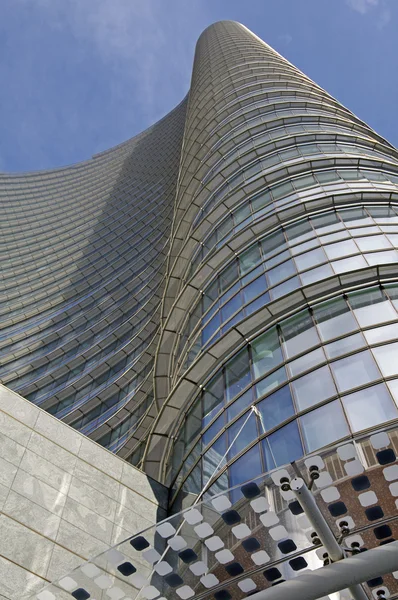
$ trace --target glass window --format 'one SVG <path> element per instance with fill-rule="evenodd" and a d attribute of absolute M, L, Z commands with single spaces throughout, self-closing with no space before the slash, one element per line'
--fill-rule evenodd
<path fill-rule="evenodd" d="M 298 375 L 303 372 L 310 369 L 315 366 L 325 361 L 325 356 L 321 347 L 311 352 L 307 353 L 303 356 L 290 362 L 287 366 L 291 376 L 293 377 Z"/>
<path fill-rule="evenodd" d="M 358 325 L 348 306 L 346 300 L 340 297 L 314 307 L 313 312 L 314 318 L 317 324 L 320 335 L 323 341 L 326 341 L 354 331 L 358 329 Z"/>
<path fill-rule="evenodd" d="M 335 231 L 336 229 L 340 229 L 342 225 L 340 220 L 334 212 L 330 213 L 327 213 L 310 219 L 314 228 L 319 229 L 323 230 L 318 232 L 321 234 L 324 234 L 330 231 Z M 318 173 L 317 175 L 318 179 L 321 173 Z"/>
<path fill-rule="evenodd" d="M 237 295 L 232 298 L 222 307 L 221 312 L 221 319 L 223 323 L 228 319 L 237 311 L 241 308 L 242 304 L 240 292 Z"/>
<path fill-rule="evenodd" d="M 221 320 L 219 311 L 215 315 L 202 330 L 201 335 L 201 343 L 203 347 L 211 338 L 214 334 L 219 328 L 221 324 Z"/>
<path fill-rule="evenodd" d="M 337 274 L 364 268 L 368 266 L 365 260 L 362 256 L 354 256 L 356 257 L 347 258 L 337 261 L 332 262 L 332 266 Z"/>
<path fill-rule="evenodd" d="M 299 288 L 300 284 L 299 278 L 296 276 L 270 289 L 270 295 L 273 300 L 277 298 L 281 297 Z"/>
<path fill-rule="evenodd" d="M 263 434 L 262 428 L 264 427 L 266 431 L 275 427 L 290 417 L 294 415 L 294 408 L 289 386 L 286 385 L 269 396 L 257 404 L 257 407 L 262 417 L 261 430 Z"/>
<path fill-rule="evenodd" d="M 298 410 L 303 410 L 324 400 L 336 394 L 336 389 L 328 367 L 324 366 L 296 380 L 291 383 Z"/>
<path fill-rule="evenodd" d="M 298 269 L 300 270 L 304 270 L 327 261 L 327 258 L 322 248 L 317 248 L 295 257 L 295 261 Z"/>
<path fill-rule="evenodd" d="M 226 433 L 223 433 L 209 449 L 203 456 L 202 462 L 203 474 L 203 484 L 206 484 L 209 479 L 214 475 L 217 470 L 222 468 L 227 462 L 225 456 L 227 448 L 226 445 Z"/>
<path fill-rule="evenodd" d="M 386 298 L 385 294 L 378 288 L 373 288 L 373 289 L 360 292 L 352 293 L 348 295 L 349 302 L 354 310 L 354 313 L 361 327 L 365 327 L 392 320 L 396 320 L 397 314 L 390 302 Z"/>
<path fill-rule="evenodd" d="M 329 259 L 334 259 L 338 258 L 352 254 L 358 254 L 358 248 L 353 240 L 348 239 L 343 241 L 335 243 L 325 246 L 325 251 Z"/>
<path fill-rule="evenodd" d="M 239 260 L 241 275 L 245 274 L 256 266 L 261 262 L 260 248 L 258 244 L 255 244 L 248 249 L 239 256 Z"/>
<path fill-rule="evenodd" d="M 280 326 L 283 342 L 283 348 L 287 358 L 292 357 L 303 352 L 309 348 L 318 345 L 320 342 L 312 317 L 308 311 L 303 311 L 297 315 L 282 322 Z"/>
<path fill-rule="evenodd" d="M 258 297 L 258 298 L 247 305 L 246 306 L 244 310 L 246 316 L 247 316 L 266 305 L 270 300 L 270 296 L 268 293 L 264 293 L 262 296 Z"/>
<path fill-rule="evenodd" d="M 337 181 L 340 179 L 336 171 L 326 171 L 322 172 L 317 172 L 316 175 L 317 180 L 322 184 L 325 183 L 329 183 Z"/>
<path fill-rule="evenodd" d="M 394 324 L 377 327 L 373 329 L 369 330 L 363 332 L 365 337 L 369 344 L 373 344 L 394 339 L 398 338 L 398 323 L 394 323 Z"/>
<path fill-rule="evenodd" d="M 346 391 L 372 381 L 379 378 L 380 374 L 375 362 L 370 352 L 368 351 L 364 351 L 348 357 L 331 363 L 331 368 L 336 380 L 337 386 L 339 391 Z"/>
<path fill-rule="evenodd" d="M 208 429 L 203 433 L 202 437 L 202 441 L 203 447 L 209 444 L 217 435 L 225 425 L 225 413 L 222 413 Z"/>
<path fill-rule="evenodd" d="M 258 437 L 258 434 L 255 415 L 253 411 L 250 411 L 251 415 L 248 417 L 247 413 L 230 426 L 227 431 L 228 435 L 228 448 L 232 443 L 232 445 L 228 453 L 228 460 L 229 460 L 239 453 L 250 444 Z M 243 426 L 243 423 L 247 420 L 246 424 Z M 244 426 L 241 432 L 238 431 Z"/>
<path fill-rule="evenodd" d="M 398 417 L 398 412 L 385 385 L 380 384 L 343 397 L 342 399 L 353 433 L 368 428 Z"/>
<path fill-rule="evenodd" d="M 201 416 L 201 405 L 199 400 L 190 411 L 184 424 L 184 428 L 183 429 L 184 433 L 185 451 L 190 444 L 196 437 L 199 433 L 202 427 Z"/>
<path fill-rule="evenodd" d="M 295 243 L 298 243 L 314 236 L 313 229 L 308 219 L 297 224 L 293 225 L 287 227 L 285 231 L 286 236 L 289 241 L 293 241 L 293 239 Z"/>
<path fill-rule="evenodd" d="M 373 352 L 377 362 L 382 372 L 385 377 L 398 373 L 398 341 L 384 346 L 373 348 Z"/>
<path fill-rule="evenodd" d="M 353 208 L 351 209 L 346 209 L 338 211 L 339 215 L 345 223 L 346 221 L 349 227 L 357 225 L 355 224 L 362 225 L 369 224 L 373 224 L 373 220 L 369 217 L 366 211 L 362 208 Z"/>
<path fill-rule="evenodd" d="M 270 255 L 275 253 L 276 250 L 282 250 L 286 248 L 286 241 L 283 233 L 279 231 L 266 237 L 261 243 L 262 249 L 263 254 L 265 258 Z"/>
<path fill-rule="evenodd" d="M 239 278 L 238 265 L 237 261 L 233 261 L 229 266 L 222 271 L 219 277 L 220 286 L 221 294 L 235 281 Z"/>
<path fill-rule="evenodd" d="M 387 206 L 373 206 L 371 207 L 367 207 L 367 211 L 373 218 L 377 223 L 382 223 L 388 221 L 392 218 L 396 223 L 398 221 L 398 217 L 392 208 Z"/>
<path fill-rule="evenodd" d="M 334 275 L 334 272 L 329 264 L 325 264 L 300 274 L 300 277 L 304 285 L 308 285 L 312 283 L 316 282 Z"/>
<path fill-rule="evenodd" d="M 385 264 L 391 263 L 398 262 L 398 253 L 395 249 L 390 251 L 382 251 L 376 252 L 369 254 L 365 254 L 364 256 L 370 265 Z"/>
<path fill-rule="evenodd" d="M 289 260 L 267 271 L 267 277 L 270 285 L 274 285 L 287 278 L 295 274 L 296 274 L 296 269 L 293 260 Z"/>
<path fill-rule="evenodd" d="M 229 467 L 230 485 L 232 487 L 243 483 L 258 476 L 264 471 L 261 463 L 260 450 L 259 445 L 257 444 Z"/>
<path fill-rule="evenodd" d="M 365 346 L 365 341 L 361 333 L 356 333 L 356 334 L 340 339 L 334 342 L 328 344 L 324 346 L 326 354 L 329 359 L 335 358 L 342 355 Z"/>
<path fill-rule="evenodd" d="M 387 248 L 391 248 L 391 244 L 384 235 L 372 235 L 374 236 L 359 237 L 355 240 L 360 250 L 363 252 L 381 249 Z"/>
<path fill-rule="evenodd" d="M 279 430 L 268 436 L 264 442 L 265 445 L 269 444 L 269 448 L 272 456 L 277 466 L 281 466 L 298 459 L 303 455 L 303 451 L 300 437 L 298 429 L 297 422 L 293 421 Z"/>
<path fill-rule="evenodd" d="M 344 437 L 350 433 L 339 399 L 312 411 L 299 418 L 304 441 L 306 452 L 312 452 L 337 440 Z"/>
<path fill-rule="evenodd" d="M 247 285 L 243 290 L 244 303 L 246 304 L 266 290 L 267 288 L 265 277 L 266 276 L 262 275 Z"/>
<path fill-rule="evenodd" d="M 307 175 L 309 176 L 305 176 L 294 179 L 292 183 L 294 184 L 295 189 L 299 190 L 311 187 L 317 184 L 317 182 L 313 176 L 311 175 Z"/>
<path fill-rule="evenodd" d="M 282 367 L 276 371 L 259 382 L 256 386 L 256 397 L 261 397 L 269 392 L 273 389 L 277 387 L 287 379 L 285 367 Z"/>
<path fill-rule="evenodd" d="M 276 328 L 273 328 L 257 338 L 251 343 L 253 366 L 254 378 L 256 379 L 274 368 L 283 361 L 282 353 Z"/>
<path fill-rule="evenodd" d="M 204 428 L 213 418 L 223 406 L 224 402 L 224 386 L 221 372 L 211 379 L 209 383 L 205 387 L 203 393 L 203 412 L 202 427 Z"/>
<path fill-rule="evenodd" d="M 249 362 L 249 356 L 247 348 L 244 348 L 241 352 L 236 355 L 233 359 L 229 360 L 226 366 L 226 392 L 227 402 L 229 401 L 238 394 L 249 384 L 251 380 Z"/>
<path fill-rule="evenodd" d="M 280 184 L 272 188 L 272 193 L 273 197 L 275 200 L 283 197 L 288 195 L 295 190 L 290 182 L 286 182 L 281 184 Z"/>
<path fill-rule="evenodd" d="M 252 404 L 253 400 L 253 388 L 251 388 L 233 402 L 227 409 L 227 418 L 228 422 L 230 421 L 238 414 L 243 410 Z"/>

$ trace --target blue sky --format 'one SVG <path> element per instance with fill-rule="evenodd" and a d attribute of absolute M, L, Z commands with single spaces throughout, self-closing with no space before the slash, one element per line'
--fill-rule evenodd
<path fill-rule="evenodd" d="M 75 163 L 135 135 L 161 117 L 180 101 L 188 89 L 196 40 L 206 26 L 217 20 L 230 19 L 242 22 L 393 143 L 398 146 L 397 100 L 398 96 L 398 0 L 1 0 L 0 45 L 0 171 L 14 171 L 42 169 Z"/>

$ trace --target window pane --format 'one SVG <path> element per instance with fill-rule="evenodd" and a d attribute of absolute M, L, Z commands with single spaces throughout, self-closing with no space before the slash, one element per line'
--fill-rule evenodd
<path fill-rule="evenodd" d="M 333 259 L 338 258 L 352 254 L 358 253 L 358 248 L 353 240 L 344 240 L 346 241 L 339 242 L 325 246 L 325 251 L 329 259 Z"/>
<path fill-rule="evenodd" d="M 372 344 L 380 342 L 398 338 L 398 323 L 394 323 L 394 324 L 377 327 L 373 329 L 369 330 L 363 332 L 365 337 L 369 344 Z"/>
<path fill-rule="evenodd" d="M 379 424 L 389 420 L 397 418 L 398 412 L 385 385 L 380 384 L 343 397 L 342 400 L 353 432 L 359 431 Z"/>
<path fill-rule="evenodd" d="M 392 248 L 390 243 L 385 236 L 381 235 L 372 235 L 374 236 L 361 237 L 357 238 L 356 242 L 361 251 L 364 252 L 374 250 L 388 248 Z"/>
<path fill-rule="evenodd" d="M 221 312 L 222 322 L 224 322 L 234 314 L 242 305 L 240 293 L 237 294 L 237 295 L 232 298 L 222 307 Z"/>
<path fill-rule="evenodd" d="M 287 379 L 285 367 L 282 367 L 261 381 L 256 385 L 256 398 L 260 397 L 268 393 L 273 389 L 277 387 Z"/>
<path fill-rule="evenodd" d="M 328 358 L 335 358 L 344 354 L 360 348 L 365 345 L 365 341 L 363 337 L 360 333 L 358 333 L 338 340 L 329 344 L 325 345 L 325 351 Z"/>
<path fill-rule="evenodd" d="M 384 376 L 389 376 L 398 373 L 398 342 L 396 342 L 372 349 L 375 356 L 377 362 Z"/>
<path fill-rule="evenodd" d="M 249 357 L 247 348 L 246 348 L 235 356 L 232 360 L 228 361 L 226 368 L 226 393 L 227 401 L 229 401 L 247 386 L 251 380 L 249 364 Z"/>
<path fill-rule="evenodd" d="M 202 426 L 205 427 L 212 419 L 222 407 L 224 403 L 224 388 L 222 375 L 221 373 L 213 377 L 209 383 L 205 387 L 203 394 L 203 413 Z"/>
<path fill-rule="evenodd" d="M 208 445 L 212 441 L 225 425 L 225 413 L 222 413 L 216 420 L 207 430 L 207 431 L 203 433 L 202 437 L 202 441 L 203 447 Z"/>
<path fill-rule="evenodd" d="M 284 236 L 282 232 L 278 232 L 273 234 L 266 237 L 261 243 L 263 254 L 265 258 L 270 255 L 275 253 L 277 249 L 278 250 L 286 249 L 286 241 Z"/>
<path fill-rule="evenodd" d="M 250 388 L 241 396 L 237 399 L 228 407 L 227 412 L 227 420 L 230 421 L 245 408 L 251 405 L 253 401 L 253 388 Z"/>
<path fill-rule="evenodd" d="M 304 285 L 308 285 L 315 282 L 322 280 L 334 275 L 334 272 L 329 264 L 325 264 L 300 274 L 301 279 Z"/>
<path fill-rule="evenodd" d="M 291 383 L 297 405 L 299 410 L 303 410 L 324 400 L 336 394 L 336 389 L 328 367 L 324 366 L 296 380 Z"/>
<path fill-rule="evenodd" d="M 313 312 L 322 340 L 326 341 L 354 331 L 358 329 L 358 325 L 349 308 L 346 301 L 342 298 L 338 298 L 324 303 L 314 308 Z"/>
<path fill-rule="evenodd" d="M 281 325 L 281 329 L 283 341 L 283 347 L 288 358 L 300 353 L 311 347 L 319 344 L 320 342 L 314 323 L 311 316 L 308 311 L 303 311 L 296 316 L 284 321 Z"/>
<path fill-rule="evenodd" d="M 349 429 L 346 421 L 343 412 L 340 402 L 336 400 L 305 415 L 300 418 L 300 424 L 303 435 L 305 447 L 307 452 L 311 452 L 329 444 L 349 434 Z"/>
<path fill-rule="evenodd" d="M 239 276 L 238 271 L 238 263 L 234 260 L 227 268 L 222 271 L 219 277 L 221 293 L 225 291 L 233 282 L 237 280 Z"/>
<path fill-rule="evenodd" d="M 322 248 L 317 248 L 295 257 L 295 260 L 298 270 L 303 270 L 308 269 L 316 265 L 321 263 L 326 262 L 327 258 Z"/>
<path fill-rule="evenodd" d="M 298 429 L 297 422 L 294 421 L 272 434 L 267 438 L 271 452 L 277 466 L 281 466 L 298 459 L 303 455 L 303 451 Z"/>
<path fill-rule="evenodd" d="M 289 260 L 267 271 L 267 277 L 270 285 L 276 284 L 283 280 L 288 278 L 296 273 L 296 269 L 293 260 Z"/>
<path fill-rule="evenodd" d="M 270 289 L 270 294 L 273 299 L 279 298 L 292 291 L 300 287 L 300 283 L 299 278 L 296 276 Z"/>
<path fill-rule="evenodd" d="M 391 303 L 387 300 L 383 292 L 379 289 L 375 289 L 370 291 L 357 293 L 348 295 L 349 302 L 354 309 L 354 313 L 361 327 L 364 327 L 392 320 L 396 320 L 397 314 Z"/>
<path fill-rule="evenodd" d="M 393 263 L 398 261 L 398 251 L 394 250 L 389 251 L 375 252 L 371 254 L 366 254 L 364 255 L 366 259 L 370 265 L 383 264 Z"/>
<path fill-rule="evenodd" d="M 201 420 L 201 404 L 199 400 L 191 410 L 185 422 L 184 427 L 185 447 L 185 451 L 190 444 L 199 433 L 201 429 L 202 425 Z"/>
<path fill-rule="evenodd" d="M 319 348 L 311 352 L 310 352 L 299 358 L 290 362 L 287 366 L 290 373 L 292 377 L 293 377 L 325 361 L 325 356 L 322 349 Z"/>
<path fill-rule="evenodd" d="M 219 328 L 221 324 L 220 314 L 218 311 L 213 318 L 209 322 L 202 330 L 201 335 L 201 343 L 203 347 L 211 338 L 214 334 Z"/>
<path fill-rule="evenodd" d="M 243 290 L 244 301 L 245 303 L 249 302 L 256 297 L 266 290 L 266 281 L 264 275 L 256 279 L 246 286 Z"/>
<path fill-rule="evenodd" d="M 337 261 L 333 261 L 332 265 L 334 269 L 337 274 L 364 268 L 368 266 L 365 260 L 362 256 L 355 256 L 353 257 L 347 258 Z"/>
<path fill-rule="evenodd" d="M 228 448 L 232 443 L 232 446 L 228 453 L 228 461 L 255 440 L 258 436 L 255 413 L 250 410 L 251 414 L 249 418 L 247 413 L 235 422 L 228 430 Z M 241 429 L 246 419 L 247 421 L 242 430 L 238 435 L 239 430 Z"/>
<path fill-rule="evenodd" d="M 256 379 L 264 374 L 268 372 L 281 363 L 283 359 L 276 328 L 273 328 L 253 341 L 251 345 L 252 353 L 254 377 Z"/>
<path fill-rule="evenodd" d="M 266 431 L 275 427 L 293 415 L 294 415 L 294 408 L 289 387 L 288 384 L 257 404 L 257 408 L 258 408 L 262 417 L 262 421 Z"/>
<path fill-rule="evenodd" d="M 380 374 L 375 362 L 370 352 L 368 351 L 364 351 L 334 362 L 330 365 L 334 374 L 339 391 L 343 391 L 351 389 L 379 378 Z"/>
<path fill-rule="evenodd" d="M 240 255 L 239 260 L 240 268 L 242 276 L 245 274 L 261 262 L 260 249 L 258 244 L 255 244 L 247 250 Z"/>
<path fill-rule="evenodd" d="M 260 475 L 263 471 L 261 462 L 259 445 L 257 444 L 229 467 L 230 483 L 230 487 L 243 483 Z"/>
<path fill-rule="evenodd" d="M 223 458 L 226 452 L 226 433 L 223 433 L 217 440 L 203 456 L 202 462 L 203 472 L 203 484 L 205 485 L 208 481 L 218 469 L 217 470 L 217 466 L 220 470 L 226 463 L 226 458 L 227 457 Z"/>

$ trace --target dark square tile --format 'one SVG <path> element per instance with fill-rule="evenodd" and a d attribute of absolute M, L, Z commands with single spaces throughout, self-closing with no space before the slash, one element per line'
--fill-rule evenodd
<path fill-rule="evenodd" d="M 380 506 L 377 505 L 366 509 L 365 512 L 366 516 L 369 521 L 373 521 L 381 518 L 384 516 L 384 512 Z"/>
<path fill-rule="evenodd" d="M 175 573 L 171 573 L 163 577 L 165 581 L 170 587 L 176 587 L 183 584 L 184 583 L 183 579 L 177 574 Z"/>
<path fill-rule="evenodd" d="M 215 592 L 214 597 L 217 600 L 231 600 L 232 597 L 230 593 L 226 590 L 220 590 L 217 592 Z"/>
<path fill-rule="evenodd" d="M 267 581 L 272 582 L 273 582 L 282 577 L 281 573 L 278 569 L 274 567 L 275 568 L 271 568 L 264 571 L 263 574 Z"/>
<path fill-rule="evenodd" d="M 130 541 L 131 546 L 132 545 L 135 550 L 140 551 L 141 551 L 149 547 L 149 542 L 142 536 L 137 536 L 137 537 L 131 540 Z"/>
<path fill-rule="evenodd" d="M 270 585 L 275 586 L 285 582 L 285 580 L 283 579 L 280 580 L 275 582 Z"/>
<path fill-rule="evenodd" d="M 366 475 L 363 475 L 356 477 L 351 480 L 351 484 L 354 490 L 357 491 L 362 491 L 368 489 L 371 485 L 369 480 L 367 476 Z"/>
<path fill-rule="evenodd" d="M 391 528 L 387 525 L 383 525 L 373 529 L 374 534 L 377 539 L 383 539 L 391 536 L 392 532 Z"/>
<path fill-rule="evenodd" d="M 376 456 L 378 461 L 380 465 L 385 465 L 394 462 L 396 458 L 394 451 L 391 449 L 386 449 L 376 453 Z"/>
<path fill-rule="evenodd" d="M 289 539 L 283 541 L 278 543 L 278 547 L 283 554 L 287 554 L 296 550 L 297 550 L 297 547 L 293 540 Z"/>
<path fill-rule="evenodd" d="M 231 526 L 241 522 L 241 518 L 239 514 L 236 510 L 230 510 L 222 514 L 222 518 L 226 524 L 231 525 Z"/>
<path fill-rule="evenodd" d="M 309 565 L 303 557 L 297 557 L 297 558 L 290 560 L 289 563 L 291 567 L 294 571 L 298 571 L 307 567 Z"/>
<path fill-rule="evenodd" d="M 393 538 L 389 538 L 387 539 L 386 539 L 380 542 L 380 546 L 388 544 L 396 540 Z"/>
<path fill-rule="evenodd" d="M 297 500 L 290 503 L 288 504 L 289 508 L 293 515 L 298 515 L 303 513 L 304 511 L 301 506 L 299 502 Z"/>
<path fill-rule="evenodd" d="M 179 556 L 184 563 L 188 564 L 193 562 L 197 560 L 198 558 L 197 554 L 192 550 L 192 549 L 188 548 L 179 553 Z"/>
<path fill-rule="evenodd" d="M 338 501 L 329 505 L 328 508 L 330 512 L 333 517 L 338 517 L 346 513 L 347 509 L 346 505 L 342 501 Z"/>
<path fill-rule="evenodd" d="M 241 564 L 237 562 L 233 562 L 226 566 L 225 569 L 227 572 L 231 577 L 239 575 L 244 572 L 244 570 Z"/>
<path fill-rule="evenodd" d="M 131 575 L 136 572 L 137 569 L 129 562 L 125 562 L 118 566 L 117 568 L 122 575 L 126 576 L 126 577 Z"/>
<path fill-rule="evenodd" d="M 242 541 L 242 547 L 248 552 L 254 552 L 255 550 L 259 550 L 261 546 L 257 539 L 253 537 L 250 537 Z"/>
<path fill-rule="evenodd" d="M 260 495 L 261 491 L 257 484 L 253 482 L 251 482 L 242 486 L 241 489 L 242 494 L 247 498 L 250 499 L 254 498 Z"/>
<path fill-rule="evenodd" d="M 87 600 L 90 598 L 90 594 L 84 589 L 82 588 L 80 588 L 76 590 L 71 594 L 73 598 L 74 598 L 77 600 Z"/>
<path fill-rule="evenodd" d="M 383 578 L 381 577 L 377 577 L 375 578 L 370 580 L 366 582 L 369 587 L 373 587 L 380 586 L 383 584 Z"/>

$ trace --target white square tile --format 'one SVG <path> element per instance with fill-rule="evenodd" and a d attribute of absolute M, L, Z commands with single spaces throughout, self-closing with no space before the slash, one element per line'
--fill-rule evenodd
<path fill-rule="evenodd" d="M 385 468 L 383 471 L 384 478 L 388 481 L 393 481 L 397 479 L 398 479 L 398 465 L 396 464 Z"/>
<path fill-rule="evenodd" d="M 225 564 L 232 561 L 235 558 L 231 551 L 227 549 L 225 549 L 216 553 L 215 556 L 216 560 L 221 564 Z"/>
<path fill-rule="evenodd" d="M 358 459 L 355 459 L 346 463 L 345 462 L 344 468 L 348 476 L 354 476 L 360 474 L 364 471 L 364 467 L 363 466 Z"/>
<path fill-rule="evenodd" d="M 222 512 L 227 510 L 232 506 L 230 501 L 227 496 L 218 496 L 211 501 L 213 506 L 217 511 Z"/>
<path fill-rule="evenodd" d="M 184 585 L 177 589 L 176 592 L 181 599 L 182 597 L 182 600 L 186 600 L 193 597 L 195 593 L 190 586 L 186 585 Z"/>
<path fill-rule="evenodd" d="M 251 554 L 251 558 L 255 564 L 259 566 L 265 564 L 270 561 L 270 557 L 265 551 L 261 550 L 261 551 Z"/>
<path fill-rule="evenodd" d="M 370 441 L 374 449 L 378 450 L 382 448 L 384 448 L 390 445 L 390 440 L 388 434 L 385 432 L 381 432 L 370 436 Z"/>
<path fill-rule="evenodd" d="M 394 482 L 389 485 L 390 492 L 394 497 L 397 496 L 398 496 L 398 482 Z"/>
<path fill-rule="evenodd" d="M 231 531 L 235 536 L 238 539 L 242 539 L 251 535 L 251 530 L 246 524 L 242 523 L 241 524 L 234 526 Z"/>
<path fill-rule="evenodd" d="M 270 529 L 269 528 L 269 533 L 271 536 L 273 540 L 277 541 L 288 537 L 288 533 L 286 529 L 283 525 L 279 525 L 275 527 Z"/>
<path fill-rule="evenodd" d="M 61 587 L 67 591 L 71 591 L 75 590 L 78 586 L 78 584 L 75 580 L 68 576 L 63 578 L 58 582 Z"/>
<path fill-rule="evenodd" d="M 213 574 L 207 574 L 200 578 L 200 582 L 202 583 L 204 587 L 208 589 L 213 587 L 219 583 L 219 581 L 217 577 Z"/>
<path fill-rule="evenodd" d="M 171 573 L 173 569 L 167 561 L 160 561 L 154 566 L 154 570 L 161 576 L 167 575 L 167 574 Z"/>
<path fill-rule="evenodd" d="M 207 565 L 202 561 L 198 561 L 190 565 L 189 568 L 194 575 L 199 576 L 203 575 L 207 573 L 208 569 Z"/>
<path fill-rule="evenodd" d="M 161 555 L 154 549 L 152 548 L 142 552 L 142 556 L 148 563 L 153 564 L 157 562 L 161 559 Z"/>
<path fill-rule="evenodd" d="M 250 504 L 255 513 L 261 513 L 266 511 L 269 510 L 269 503 L 266 499 L 265 497 L 260 497 L 251 501 Z"/>
<path fill-rule="evenodd" d="M 332 502 L 337 500 L 340 498 L 340 494 L 338 488 L 334 486 L 321 490 L 321 495 L 323 499 L 326 503 Z"/>
<path fill-rule="evenodd" d="M 257 587 L 253 580 L 249 578 L 239 581 L 238 586 L 243 592 L 247 593 L 254 590 Z"/>
<path fill-rule="evenodd" d="M 365 507 L 370 506 L 377 503 L 378 500 L 376 495 L 373 491 L 369 491 L 358 495 L 358 498 L 362 506 Z"/>
<path fill-rule="evenodd" d="M 213 537 L 206 539 L 204 543 L 211 551 L 215 551 L 219 550 L 224 547 L 224 543 L 219 536 L 213 536 Z"/>
<path fill-rule="evenodd" d="M 354 445 L 352 444 L 347 444 L 340 446 L 337 448 L 337 452 L 340 458 L 345 461 L 357 457 L 357 453 Z"/>
<path fill-rule="evenodd" d="M 201 513 L 196 509 L 191 509 L 186 512 L 183 515 L 186 522 L 192 525 L 194 525 L 202 521 L 203 517 Z"/>
<path fill-rule="evenodd" d="M 213 535 L 214 531 L 212 527 L 208 524 L 208 523 L 204 522 L 194 527 L 194 530 L 196 534 L 197 534 L 199 538 L 205 538 L 210 536 Z"/>
<path fill-rule="evenodd" d="M 277 524 L 279 522 L 279 518 L 275 512 L 271 511 L 268 512 L 260 515 L 260 519 L 261 521 L 265 527 L 270 527 Z"/>
<path fill-rule="evenodd" d="M 175 551 L 179 551 L 183 549 L 187 546 L 187 542 L 185 540 L 182 536 L 177 535 L 172 538 L 167 540 L 167 544 Z"/>

